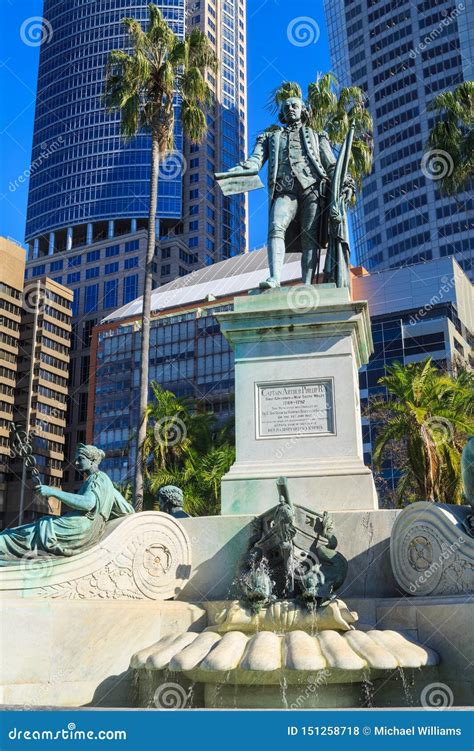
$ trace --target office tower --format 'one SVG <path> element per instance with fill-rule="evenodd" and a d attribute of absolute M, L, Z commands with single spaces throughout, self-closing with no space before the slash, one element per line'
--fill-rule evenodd
<path fill-rule="evenodd" d="M 181 397 L 189 397 L 199 402 L 201 409 L 212 411 L 224 419 L 233 414 L 234 372 L 234 355 L 215 318 L 215 313 L 231 309 L 235 295 L 247 295 L 249 290 L 258 288 L 267 262 L 265 248 L 195 272 L 186 279 L 179 279 L 153 292 L 150 361 L 150 378 Z M 352 279 L 354 298 L 369 300 L 375 351 L 368 365 L 362 369 L 360 377 L 361 401 L 366 412 L 369 396 L 386 391 L 377 383 L 388 365 L 396 360 L 406 363 L 422 360 L 429 356 L 442 367 L 451 368 L 460 365 L 472 365 L 472 339 L 474 332 L 472 284 L 453 258 L 445 259 L 372 274 L 360 274 L 361 270 L 354 269 Z M 139 355 L 139 301 L 114 312 L 95 330 L 89 402 L 87 440 L 108 447 L 104 466 L 116 482 L 123 482 L 133 476 L 134 446 L 129 443 L 130 434 L 135 430 Z M 283 284 L 297 283 L 300 278 L 300 259 L 298 254 L 287 254 L 283 274 Z M 365 462 L 370 465 L 374 431 L 369 412 L 362 420 Z M 393 487 L 398 475 L 390 461 L 384 467 L 385 488 Z"/>
<path fill-rule="evenodd" d="M 59 513 L 60 505 L 56 499 L 40 499 L 33 493 L 34 481 L 23 456 L 11 441 L 11 423 L 15 423 L 22 436 L 22 442 L 30 447 L 42 484 L 61 486 L 64 451 L 71 323 L 71 306 L 73 294 L 70 290 L 46 277 L 40 277 L 24 284 L 25 251 L 2 237 L 0 241 L 1 279 L 0 286 L 1 332 L 1 363 L 0 385 L 1 397 L 0 448 L 2 460 L 1 507 L 1 518 L 3 526 L 13 526 L 31 521 L 45 513 Z"/>
<path fill-rule="evenodd" d="M 142 293 L 148 216 L 150 139 L 142 134 L 126 144 L 120 136 L 120 115 L 105 112 L 102 100 L 105 66 L 109 51 L 127 44 L 120 19 L 128 15 L 146 22 L 149 0 L 109 0 L 106 4 L 79 0 L 45 0 L 44 15 L 54 32 L 41 48 L 26 237 L 30 246 L 27 273 L 29 279 L 46 274 L 73 290 L 73 330 L 68 417 L 67 457 L 71 463 L 76 443 L 85 440 L 91 330 L 106 314 L 138 297 Z M 246 200 L 241 196 L 224 199 L 215 185 L 213 173 L 238 162 L 246 155 L 246 103 L 245 0 L 193 2 L 157 2 L 174 32 L 183 37 L 185 29 L 199 28 L 207 35 L 221 61 L 216 78 L 209 74 L 209 82 L 215 93 L 215 104 L 208 114 L 209 132 L 201 146 L 183 143 L 177 102 L 175 148 L 160 170 L 158 212 L 160 241 L 157 246 L 152 285 L 158 286 L 203 266 L 246 251 Z M 66 487 L 71 488 L 81 480 L 70 464 L 65 471 Z"/>
<path fill-rule="evenodd" d="M 18 363 L 22 296 L 24 280 L 25 260 L 25 251 L 18 245 L 0 236 L 0 517 L 2 526 L 6 509 L 8 469 L 10 453 L 10 429 L 13 418 L 14 393 Z"/>
<path fill-rule="evenodd" d="M 436 95 L 465 81 L 473 79 L 474 39 L 474 0 L 456 4 L 448 0 L 324 0 L 333 70 L 341 84 L 359 86 L 366 92 L 370 111 L 374 119 L 374 166 L 372 174 L 366 178 L 355 214 L 354 228 L 357 262 L 370 270 L 379 270 L 454 255 L 467 274 L 474 278 L 474 201 L 471 187 L 453 198 L 441 194 L 439 177 L 452 168 L 448 155 L 432 153 L 424 158 L 428 135 L 435 119 L 427 107 Z"/>

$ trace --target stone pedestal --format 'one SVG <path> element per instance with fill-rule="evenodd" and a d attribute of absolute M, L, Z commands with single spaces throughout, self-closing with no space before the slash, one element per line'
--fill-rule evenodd
<path fill-rule="evenodd" d="M 339 289 L 331 285 L 305 286 L 299 285 L 234 299 L 234 311 L 217 315 L 223 334 L 235 350 L 236 412 L 236 461 L 222 481 L 221 514 L 258 514 L 275 505 L 278 499 L 275 481 L 281 475 L 288 477 L 291 497 L 295 503 L 319 510 L 361 510 L 376 509 L 378 505 L 372 473 L 364 464 L 359 399 L 358 368 L 367 362 L 373 348 L 367 302 L 351 301 L 348 289 Z"/>

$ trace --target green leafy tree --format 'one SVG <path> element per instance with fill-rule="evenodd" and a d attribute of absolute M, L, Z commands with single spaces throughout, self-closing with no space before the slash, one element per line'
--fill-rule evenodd
<path fill-rule="evenodd" d="M 148 366 L 153 259 L 155 250 L 159 165 L 173 147 L 176 95 L 180 97 L 180 116 L 184 135 L 193 143 L 202 142 L 207 130 L 206 107 L 212 103 L 212 92 L 206 81 L 206 72 L 217 68 L 217 60 L 206 36 L 196 28 L 182 40 L 173 33 L 156 5 L 149 4 L 149 23 L 145 32 L 138 20 L 124 17 L 123 23 L 129 35 L 132 51 L 117 50 L 110 52 L 107 68 L 104 100 L 108 109 L 120 111 L 122 135 L 126 138 L 132 138 L 140 131 L 151 133 L 150 198 L 142 318 L 139 417 L 137 437 L 137 456 L 134 489 L 136 511 L 142 510 L 143 502 L 143 461 L 142 448 L 146 434 L 146 419 L 148 396 Z"/>
<path fill-rule="evenodd" d="M 380 421 L 373 454 L 374 468 L 379 470 L 384 458 L 390 453 L 393 446 L 403 449 L 402 475 L 396 489 L 396 499 L 400 505 L 409 500 L 423 500 L 462 504 L 462 493 L 460 469 L 460 457 L 466 438 L 474 429 L 474 374 L 463 370 L 456 375 L 438 371 L 430 358 L 423 362 L 404 365 L 397 362 L 387 368 L 387 375 L 380 379 L 379 383 L 387 388 L 388 400 L 378 399 L 370 403 L 370 418 Z"/>
<path fill-rule="evenodd" d="M 309 125 L 318 132 L 327 131 L 330 142 L 337 147 L 343 144 L 352 122 L 355 127 L 349 170 L 359 189 L 362 185 L 363 177 L 371 172 L 373 148 L 372 136 L 373 124 L 372 117 L 366 107 L 366 94 L 358 87 L 340 87 L 335 77 L 331 72 L 318 76 L 316 81 L 309 84 L 305 103 L 309 116 Z M 295 82 L 285 81 L 273 93 L 269 103 L 270 109 L 276 109 L 286 99 L 294 95 L 304 99 L 301 87 Z"/>
<path fill-rule="evenodd" d="M 439 152 L 437 167 L 441 170 L 440 177 L 440 184 L 446 194 L 453 195 L 468 187 L 474 175 L 474 81 L 465 81 L 457 86 L 454 90 L 444 92 L 435 97 L 429 106 L 430 110 L 436 112 L 438 117 L 429 135 L 427 159 L 432 151 Z M 435 164 L 433 162 L 433 176 L 436 177 Z M 445 156 L 443 161 L 443 151 Z"/>
<path fill-rule="evenodd" d="M 220 485 L 222 477 L 229 469 L 235 458 L 234 442 L 230 424 L 219 427 L 214 413 L 198 411 L 194 405 L 179 399 L 172 392 L 164 390 L 156 382 L 151 383 L 153 398 L 147 408 L 147 431 L 142 450 L 145 466 L 146 506 L 158 510 L 157 493 L 162 485 L 173 484 L 182 488 L 185 496 L 185 510 L 192 515 L 212 515 L 220 512 Z"/>

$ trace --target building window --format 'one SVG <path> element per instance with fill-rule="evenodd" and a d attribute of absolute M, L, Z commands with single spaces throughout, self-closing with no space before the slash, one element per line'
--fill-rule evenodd
<path fill-rule="evenodd" d="M 69 273 L 67 276 L 67 284 L 75 283 L 80 281 L 80 272 L 72 272 L 74 273 Z"/>
<path fill-rule="evenodd" d="M 54 272 L 59 271 L 63 269 L 63 260 L 59 260 L 52 262 L 50 265 L 50 272 Z"/>
<path fill-rule="evenodd" d="M 93 327 L 96 325 L 96 319 L 92 319 L 84 322 L 83 335 L 83 343 L 84 347 L 89 347 L 90 345 L 92 334 Z"/>
<path fill-rule="evenodd" d="M 198 168 L 199 166 L 199 158 L 194 158 L 190 160 L 190 168 Z"/>
<path fill-rule="evenodd" d="M 68 258 L 68 268 L 73 268 L 73 267 L 81 265 L 82 258 L 80 255 L 76 256 L 75 256 Z"/>
<path fill-rule="evenodd" d="M 123 304 L 130 302 L 135 299 L 138 295 L 138 274 L 134 274 L 125 278 L 123 288 Z"/>
<path fill-rule="evenodd" d="M 110 274 L 118 272 L 119 268 L 119 262 L 111 262 L 113 263 L 106 264 L 104 269 L 104 273 L 106 274 Z"/>
<path fill-rule="evenodd" d="M 79 393 L 79 403 L 78 422 L 85 422 L 87 418 L 87 409 L 88 393 Z"/>
<path fill-rule="evenodd" d="M 105 249 L 105 256 L 106 258 L 113 257 L 119 255 L 119 245 L 114 245 L 116 246 L 110 246 Z"/>
<path fill-rule="evenodd" d="M 139 239 L 131 241 L 125 243 L 125 251 L 126 253 L 134 251 L 139 249 Z"/>
<path fill-rule="evenodd" d="M 104 282 L 104 307 L 107 308 L 113 307 L 117 307 L 118 303 L 118 278 L 113 280 L 108 280 Z"/>
<path fill-rule="evenodd" d="M 162 248 L 161 251 L 161 257 L 162 259 L 166 259 L 170 258 L 171 254 L 171 248 Z"/>
<path fill-rule="evenodd" d="M 86 256 L 87 263 L 97 261 L 100 259 L 100 250 L 95 250 L 93 251 L 89 251 Z"/>
<path fill-rule="evenodd" d="M 190 200 L 194 200 L 199 198 L 199 190 L 197 189 L 192 189 L 194 190 L 190 190 L 189 196 Z"/>
<path fill-rule="evenodd" d="M 35 277 L 45 274 L 45 264 L 42 264 L 37 266 L 32 269 L 32 276 Z"/>
<path fill-rule="evenodd" d="M 86 279 L 98 278 L 100 270 L 99 267 L 93 267 L 91 268 L 87 268 L 86 271 Z"/>
<path fill-rule="evenodd" d="M 85 287 L 85 292 L 84 313 L 96 312 L 98 303 L 98 295 L 99 285 L 96 283 Z"/>
<path fill-rule="evenodd" d="M 194 220 L 189 222 L 189 231 L 198 231 L 199 229 L 199 222 L 198 220 Z"/>
<path fill-rule="evenodd" d="M 80 380 L 81 384 L 87 383 L 89 379 L 90 356 L 84 356 L 81 358 L 80 375 Z"/>
<path fill-rule="evenodd" d="M 188 247 L 197 247 L 199 243 L 199 239 L 196 235 L 195 237 L 192 237 L 188 238 Z"/>
<path fill-rule="evenodd" d="M 166 264 L 161 266 L 161 274 L 162 276 L 166 276 L 170 274 L 171 270 L 170 264 Z"/>
<path fill-rule="evenodd" d="M 71 306 L 72 316 L 77 317 L 79 312 L 80 289 L 81 288 L 75 288 L 73 291 L 73 300 Z"/>
<path fill-rule="evenodd" d="M 125 270 L 138 267 L 138 256 L 130 258 L 125 259 L 124 264 L 124 268 Z"/>

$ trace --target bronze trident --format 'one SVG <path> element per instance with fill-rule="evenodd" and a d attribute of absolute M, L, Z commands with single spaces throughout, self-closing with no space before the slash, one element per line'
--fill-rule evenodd
<path fill-rule="evenodd" d="M 28 434 L 24 429 L 20 428 L 15 423 L 11 423 L 11 434 L 10 443 L 12 451 L 16 456 L 23 458 L 25 466 L 31 473 L 36 485 L 41 485 L 41 478 L 37 466 L 36 460 L 33 454 L 32 444 Z"/>

